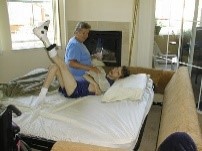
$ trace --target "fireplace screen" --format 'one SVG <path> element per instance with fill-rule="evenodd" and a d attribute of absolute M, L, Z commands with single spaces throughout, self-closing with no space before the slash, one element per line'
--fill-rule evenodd
<path fill-rule="evenodd" d="M 84 43 L 92 55 L 93 54 L 98 52 L 102 53 L 102 61 L 108 66 L 120 66 L 121 64 L 121 52 L 122 36 L 122 32 L 120 31 L 95 31 L 91 30 L 89 33 L 88 37 Z"/>

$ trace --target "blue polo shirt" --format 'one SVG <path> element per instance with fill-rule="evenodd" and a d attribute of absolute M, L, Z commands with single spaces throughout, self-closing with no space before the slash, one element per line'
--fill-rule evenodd
<path fill-rule="evenodd" d="M 84 44 L 80 42 L 74 37 L 72 37 L 69 41 L 66 47 L 65 61 L 67 65 L 69 65 L 69 61 L 72 60 L 77 60 L 79 63 L 87 65 L 91 65 L 91 56 L 87 48 Z M 77 69 L 70 67 L 69 68 L 71 73 L 75 76 L 83 76 L 85 74 L 85 70 Z"/>

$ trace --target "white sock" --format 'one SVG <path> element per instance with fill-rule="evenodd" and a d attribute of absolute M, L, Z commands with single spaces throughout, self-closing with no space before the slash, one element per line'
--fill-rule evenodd
<path fill-rule="evenodd" d="M 49 56 L 52 58 L 56 56 L 57 54 L 57 52 L 55 48 L 54 48 L 49 51 L 48 52 Z"/>
<path fill-rule="evenodd" d="M 44 102 L 44 98 L 45 98 L 48 91 L 48 89 L 44 87 L 43 86 L 40 92 L 38 97 L 37 98 L 35 104 L 34 102 L 35 105 L 33 106 L 38 106 L 42 104 Z"/>
<path fill-rule="evenodd" d="M 43 86 L 39 94 L 39 97 L 45 97 L 48 91 L 48 89 L 44 87 Z"/>

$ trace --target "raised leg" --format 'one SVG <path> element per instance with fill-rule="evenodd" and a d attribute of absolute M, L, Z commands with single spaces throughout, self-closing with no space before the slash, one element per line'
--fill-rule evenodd
<path fill-rule="evenodd" d="M 71 95 L 74 91 L 77 85 L 77 84 L 73 76 L 69 70 L 68 69 L 64 61 L 57 55 L 56 46 L 55 44 L 50 44 L 47 34 L 48 29 L 49 21 L 46 21 L 45 23 L 40 26 L 33 29 L 34 34 L 43 42 L 49 55 L 53 62 L 57 65 L 58 69 L 52 69 L 47 76 L 46 81 L 45 79 L 44 85 L 42 89 L 48 89 L 48 88 L 50 85 L 55 76 L 58 76 L 59 82 L 60 80 L 61 87 L 63 87 L 65 88 L 68 95 Z M 44 91 L 46 90 L 43 91 L 46 93 L 48 93 Z"/>
<path fill-rule="evenodd" d="M 62 80 L 60 79 L 62 79 L 61 74 L 59 68 L 56 64 L 52 64 L 51 66 L 50 64 L 47 75 L 43 84 L 43 87 L 48 88 L 49 88 L 53 80 L 57 77 L 58 80 L 61 87 L 64 87 L 64 84 Z"/>

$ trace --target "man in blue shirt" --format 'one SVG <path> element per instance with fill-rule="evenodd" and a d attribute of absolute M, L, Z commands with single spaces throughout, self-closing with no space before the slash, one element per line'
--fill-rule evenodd
<path fill-rule="evenodd" d="M 71 73 L 76 77 L 80 77 L 84 75 L 86 71 L 92 70 L 93 71 L 97 73 L 99 73 L 99 70 L 91 64 L 91 56 L 87 48 L 83 43 L 88 37 L 89 32 L 91 28 L 91 27 L 88 23 L 84 22 L 79 22 L 76 26 L 75 28 L 74 37 L 71 38 L 68 43 L 66 47 L 65 62 L 68 66 Z"/>

